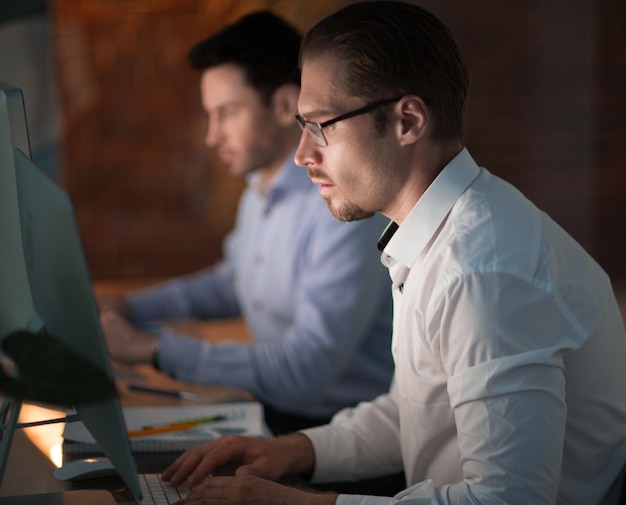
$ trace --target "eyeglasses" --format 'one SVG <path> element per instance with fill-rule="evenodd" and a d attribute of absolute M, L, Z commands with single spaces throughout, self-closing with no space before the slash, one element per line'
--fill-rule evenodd
<path fill-rule="evenodd" d="M 304 120 L 300 115 L 296 115 L 295 118 L 302 131 L 306 130 L 311 136 L 315 143 L 321 147 L 325 147 L 328 146 L 328 142 L 325 137 L 323 132 L 323 128 L 344 120 L 370 112 L 384 105 L 399 101 L 404 95 L 400 96 L 400 97 L 385 99 L 366 105 L 358 109 L 343 114 L 321 123 Z"/>

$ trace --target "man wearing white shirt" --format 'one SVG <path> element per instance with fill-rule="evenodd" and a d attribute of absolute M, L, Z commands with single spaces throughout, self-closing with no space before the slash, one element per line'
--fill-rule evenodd
<path fill-rule="evenodd" d="M 389 393 L 337 414 L 330 424 L 267 441 L 233 437 L 187 451 L 163 475 L 174 484 L 186 479 L 194 487 L 189 499 L 212 505 L 225 496 L 230 503 L 357 504 L 524 504 L 615 505 L 619 502 L 626 458 L 626 336 L 609 277 L 570 236 L 512 186 L 477 165 L 461 142 L 469 75 L 447 28 L 420 7 L 395 1 L 374 1 L 350 5 L 317 24 L 305 37 L 301 51 L 302 83 L 297 120 L 304 131 L 295 158 L 319 189 L 332 214 L 342 220 L 364 219 L 379 211 L 392 221 L 379 244 L 393 283 L 394 331 L 392 346 L 396 373 Z M 315 483 L 368 478 L 405 470 L 408 488 L 393 497 L 308 492 L 271 482 L 294 472 L 306 475 Z M 233 459 L 241 462 L 233 477 L 205 477 L 218 466 Z"/>

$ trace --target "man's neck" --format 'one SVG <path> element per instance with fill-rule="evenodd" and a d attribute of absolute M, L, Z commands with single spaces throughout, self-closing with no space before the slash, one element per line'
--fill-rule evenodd
<path fill-rule="evenodd" d="M 269 192 L 276 177 L 286 163 L 291 159 L 296 148 L 299 142 L 301 132 L 298 127 L 294 127 L 285 130 L 285 131 L 278 141 L 278 145 L 281 146 L 276 152 L 272 161 L 265 166 L 258 168 L 255 175 L 255 186 L 258 192 L 265 195 Z"/>
<path fill-rule="evenodd" d="M 452 141 L 441 145 L 431 144 L 429 148 L 420 152 L 418 158 L 411 171 L 391 209 L 387 209 L 383 214 L 398 224 L 401 224 L 424 193 L 439 174 L 456 155 L 463 149 L 463 145 L 460 141 Z"/>
<path fill-rule="evenodd" d="M 267 195 L 269 192 L 275 179 L 281 168 L 286 160 L 283 160 L 283 162 L 279 164 L 273 165 L 269 167 L 263 167 L 256 170 L 254 177 L 254 187 L 257 192 L 263 195 Z"/>

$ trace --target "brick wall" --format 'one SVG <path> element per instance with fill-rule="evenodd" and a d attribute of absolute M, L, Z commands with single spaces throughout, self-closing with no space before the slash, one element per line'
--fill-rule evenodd
<path fill-rule="evenodd" d="M 232 224 L 241 182 L 230 180 L 225 170 L 203 145 L 206 122 L 199 100 L 198 75 L 186 67 L 185 54 L 196 41 L 249 10 L 269 7 L 303 29 L 347 1 L 124 0 L 54 0 L 51 5 L 55 16 L 55 45 L 62 98 L 64 129 L 63 182 L 74 199 L 93 278 L 158 277 L 186 272 L 214 262 L 221 254 L 221 240 Z M 427 0 L 416 2 L 432 10 L 452 29 L 469 64 L 472 82 L 465 142 L 478 163 L 511 181 L 578 239 L 618 281 L 626 281 L 626 177 L 621 161 L 626 128 L 623 122 L 625 78 L 625 2 L 582 0 L 567 3 L 543 2 Z"/>
<path fill-rule="evenodd" d="M 199 75 L 187 66 L 186 53 L 193 44 L 248 11 L 268 7 L 282 14 L 303 30 L 340 3 L 311 2 L 171 0 L 126 0 L 120 3 L 101 0 L 54 0 L 51 5 L 55 20 L 54 43 L 59 74 L 63 115 L 63 146 L 61 179 L 74 201 L 88 260 L 93 278 L 159 277 L 187 272 L 212 263 L 221 256 L 221 240 L 231 228 L 238 198 L 244 184 L 229 178 L 224 167 L 203 145 L 207 120 L 201 108 L 198 86 Z"/>

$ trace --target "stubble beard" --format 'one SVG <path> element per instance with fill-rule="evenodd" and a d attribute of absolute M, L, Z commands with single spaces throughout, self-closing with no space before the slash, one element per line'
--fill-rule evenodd
<path fill-rule="evenodd" d="M 337 220 L 344 222 L 348 222 L 366 219 L 373 216 L 376 212 L 368 211 L 358 205 L 351 202 L 346 202 L 333 204 L 331 198 L 323 196 L 330 212 Z M 310 179 L 324 179 L 323 173 L 308 166 L 307 170 L 307 174 Z"/>
<path fill-rule="evenodd" d="M 366 219 L 373 216 L 375 212 L 368 211 L 353 203 L 348 202 L 341 204 L 333 205 L 333 204 L 330 198 L 324 198 L 331 214 L 338 220 L 344 222 L 348 222 Z"/>

